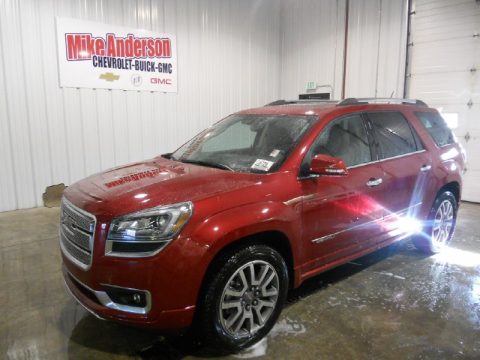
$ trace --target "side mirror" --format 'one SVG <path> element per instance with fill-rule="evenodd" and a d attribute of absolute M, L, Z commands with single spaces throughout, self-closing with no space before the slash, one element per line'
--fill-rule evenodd
<path fill-rule="evenodd" d="M 310 170 L 309 168 L 311 174 L 324 175 L 347 175 L 348 171 L 343 160 L 328 155 L 322 154 L 318 154 L 312 157 L 310 164 Z"/>

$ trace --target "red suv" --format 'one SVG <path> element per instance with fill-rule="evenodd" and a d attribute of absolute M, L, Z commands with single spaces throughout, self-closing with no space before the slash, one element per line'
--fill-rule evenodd
<path fill-rule="evenodd" d="M 227 117 L 201 133 L 172 153 L 100 173 L 73 184 L 65 192 L 61 209 L 60 241 L 65 281 L 74 298 L 96 316 L 132 325 L 167 330 L 183 329 L 195 324 L 204 339 L 223 348 L 237 350 L 253 344 L 267 334 L 278 317 L 289 289 L 300 286 L 305 279 L 410 236 L 418 248 L 428 253 L 436 253 L 452 239 L 460 197 L 465 154 L 437 111 L 428 107 L 421 101 L 401 99 L 347 99 L 340 102 L 278 101 L 264 107 L 242 111 Z"/>

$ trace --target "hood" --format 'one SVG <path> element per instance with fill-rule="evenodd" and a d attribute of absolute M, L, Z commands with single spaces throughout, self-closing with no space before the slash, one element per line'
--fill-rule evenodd
<path fill-rule="evenodd" d="M 254 185 L 258 182 L 261 175 L 235 172 L 191 164 L 183 163 L 159 157 L 148 161 L 136 163 L 116 168 L 97 174 L 93 175 L 74 184 L 66 190 L 65 195 L 71 202 L 83 209 L 95 215 L 100 214 L 104 215 L 117 216 L 157 206 L 187 201 L 194 201 L 224 193 L 237 190 Z"/>

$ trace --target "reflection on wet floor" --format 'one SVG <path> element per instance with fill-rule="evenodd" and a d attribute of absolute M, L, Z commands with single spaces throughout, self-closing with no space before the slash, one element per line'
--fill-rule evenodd
<path fill-rule="evenodd" d="M 15 359 L 86 359 L 121 358 L 154 359 L 232 358 L 299 359 L 480 359 L 480 237 L 480 206 L 464 203 L 461 209 L 456 235 L 451 249 L 440 255 L 425 257 L 418 253 L 409 242 L 400 243 L 359 259 L 309 280 L 300 288 L 290 293 L 288 303 L 275 327 L 269 336 L 251 348 L 238 354 L 226 355 L 204 347 L 187 334 L 163 336 L 151 331 L 135 329 L 96 319 L 72 300 L 65 290 L 60 273 L 60 259 L 57 244 L 58 209 L 37 209 L 0 214 L 0 286 L 0 358 Z"/>

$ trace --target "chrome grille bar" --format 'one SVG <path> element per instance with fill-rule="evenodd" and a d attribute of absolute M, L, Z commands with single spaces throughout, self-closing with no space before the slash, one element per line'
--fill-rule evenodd
<path fill-rule="evenodd" d="M 91 264 L 92 254 L 93 250 L 94 234 L 96 223 L 96 218 L 92 215 L 82 210 L 70 203 L 67 199 L 63 198 L 62 201 L 60 219 L 60 244 L 63 254 L 76 265 L 85 270 L 89 268 Z"/>

